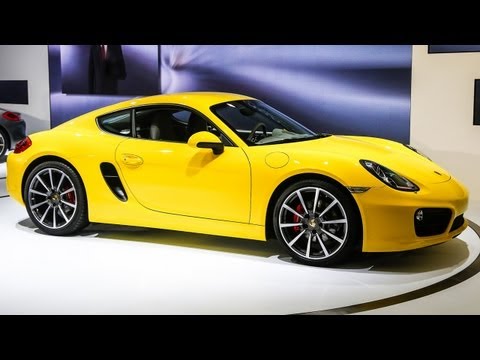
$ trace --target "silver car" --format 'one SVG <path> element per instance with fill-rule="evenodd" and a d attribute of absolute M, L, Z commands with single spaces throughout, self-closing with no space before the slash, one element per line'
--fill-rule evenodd
<path fill-rule="evenodd" d="M 26 137 L 26 126 L 25 122 L 22 118 L 20 113 L 11 111 L 4 109 L 0 108 L 0 159 L 5 155 L 8 150 L 13 149 L 17 142 Z"/>

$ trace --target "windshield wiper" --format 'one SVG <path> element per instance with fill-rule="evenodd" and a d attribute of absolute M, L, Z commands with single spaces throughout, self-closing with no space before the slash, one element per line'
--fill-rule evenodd
<path fill-rule="evenodd" d="M 259 146 L 266 145 L 284 143 L 300 142 L 301 141 L 311 140 L 328 137 L 332 135 L 330 134 L 323 133 L 319 133 L 308 137 L 298 137 L 286 139 L 281 139 L 260 144 L 254 144 Z"/>

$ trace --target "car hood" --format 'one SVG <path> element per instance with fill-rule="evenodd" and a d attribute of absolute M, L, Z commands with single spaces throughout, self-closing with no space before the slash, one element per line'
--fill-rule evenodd
<path fill-rule="evenodd" d="M 348 158 L 357 163 L 362 159 L 376 162 L 391 169 L 398 173 L 411 179 L 417 179 L 424 183 L 441 183 L 449 180 L 451 176 L 447 171 L 432 161 L 410 149 L 400 143 L 393 141 L 379 138 L 360 136 L 332 136 L 310 141 L 299 142 L 288 144 L 291 148 L 292 152 L 288 151 L 290 158 L 294 157 L 295 150 L 302 152 L 313 152 L 317 153 L 320 159 L 328 160 L 328 157 Z M 287 146 L 283 149 L 287 150 Z"/>

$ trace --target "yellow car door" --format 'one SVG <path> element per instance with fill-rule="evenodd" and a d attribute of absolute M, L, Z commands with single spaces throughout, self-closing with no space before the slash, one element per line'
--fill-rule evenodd
<path fill-rule="evenodd" d="M 191 147 L 186 143 L 187 137 L 167 140 L 160 139 L 142 138 L 140 131 L 144 127 L 141 123 L 141 114 L 137 114 L 136 119 L 137 136 L 124 141 L 116 148 L 116 161 L 120 168 L 128 188 L 138 202 L 150 210 L 180 215 L 248 223 L 250 215 L 250 194 L 251 188 L 250 165 L 247 157 L 241 147 L 231 146 L 225 146 L 223 154 L 215 155 L 211 149 L 204 149 Z M 155 136 L 152 130 L 152 121 L 148 121 L 151 135 Z"/>

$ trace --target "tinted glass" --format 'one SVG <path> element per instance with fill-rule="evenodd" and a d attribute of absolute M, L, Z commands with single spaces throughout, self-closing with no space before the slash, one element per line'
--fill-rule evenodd
<path fill-rule="evenodd" d="M 101 128 L 106 131 L 114 134 L 126 136 L 131 136 L 131 110 L 125 110 L 121 111 L 115 113 L 102 116 L 98 118 L 98 123 Z"/>
<path fill-rule="evenodd" d="M 273 143 L 305 140 L 317 137 L 315 133 L 286 115 L 266 104 L 257 100 L 240 100 L 219 104 L 212 107 L 212 111 L 228 125 L 233 130 L 249 145 L 259 145 Z"/>

